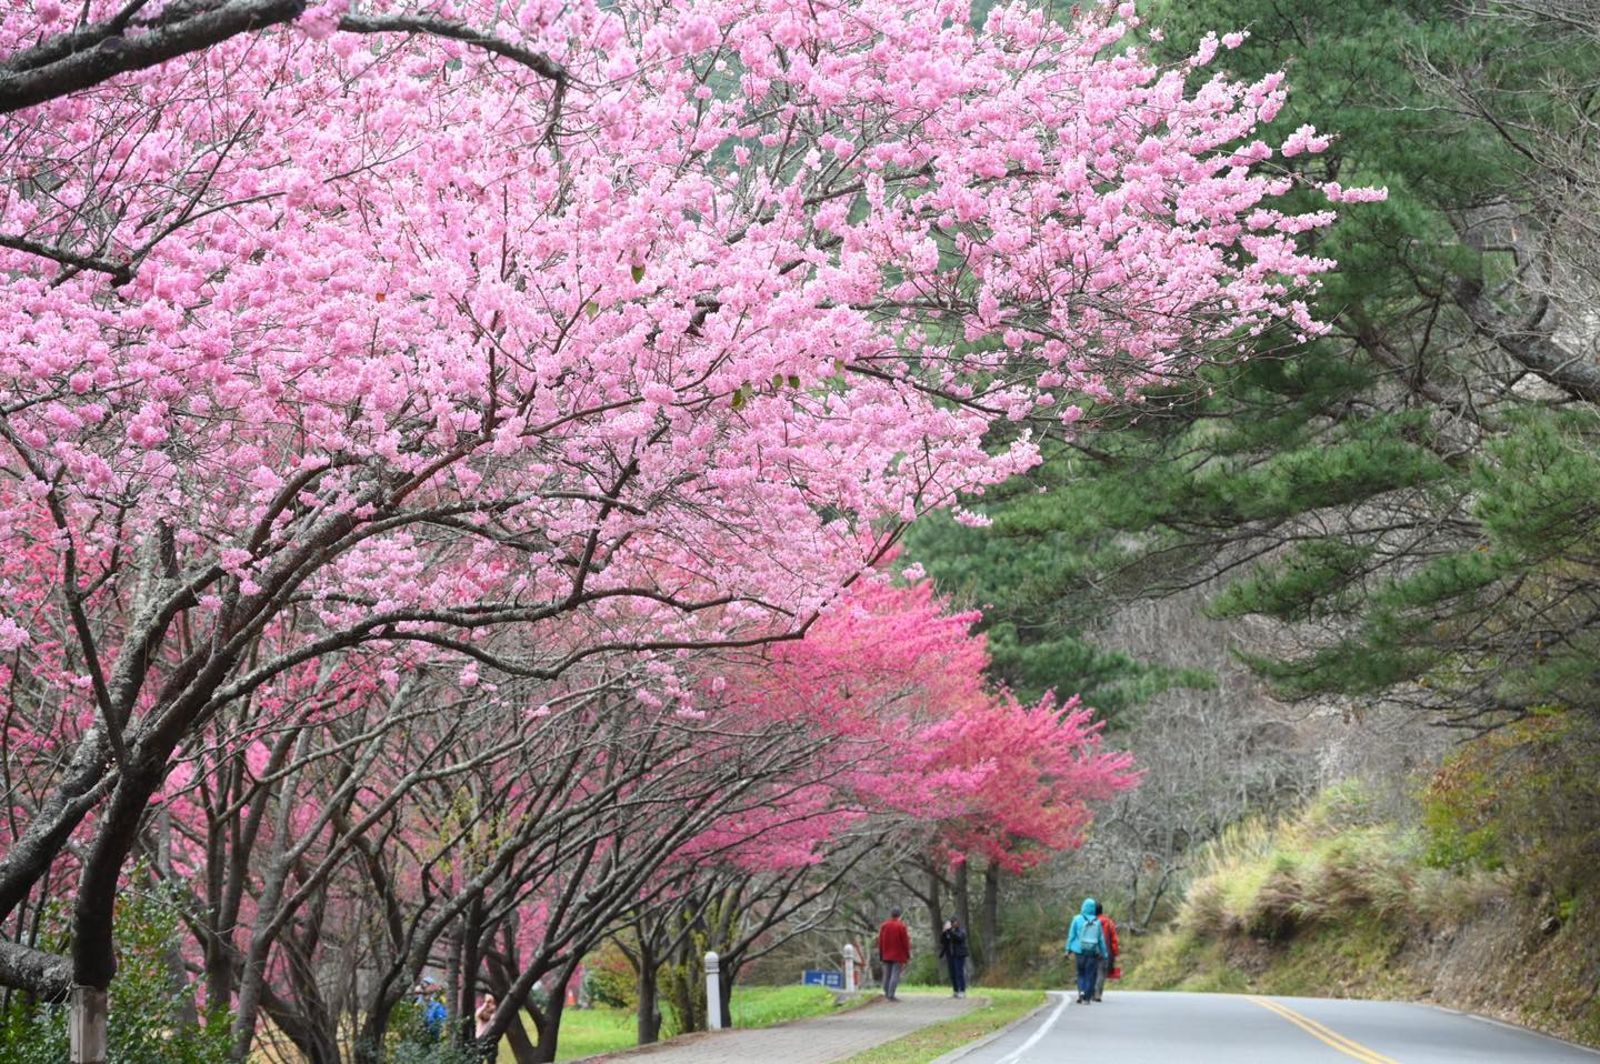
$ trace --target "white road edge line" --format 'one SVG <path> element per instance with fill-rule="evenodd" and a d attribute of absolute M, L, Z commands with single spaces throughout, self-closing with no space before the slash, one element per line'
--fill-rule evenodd
<path fill-rule="evenodd" d="M 1527 1027 L 1474 1013 L 1434 1004 L 1430 1006 L 1435 1010 L 1474 1020 L 1519 1034 L 1529 1035 L 1592 1055 L 1600 1057 L 1600 1050 L 1589 1046 Z"/>
<path fill-rule="evenodd" d="M 1024 1054 L 1040 1041 L 1049 1031 L 1060 1017 L 1068 1002 L 1067 994 L 1063 991 L 1060 995 L 1060 1001 L 1056 1008 L 1046 1020 L 1030 1038 L 1020 1047 L 1000 1060 L 996 1064 L 1018 1064 Z"/>

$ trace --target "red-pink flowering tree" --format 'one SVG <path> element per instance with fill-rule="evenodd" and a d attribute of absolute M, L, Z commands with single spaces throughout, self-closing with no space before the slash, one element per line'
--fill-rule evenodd
<path fill-rule="evenodd" d="M 725 818 L 682 848 L 662 873 L 671 876 L 686 864 L 701 877 L 681 892 L 683 912 L 635 922 L 642 984 L 653 982 L 642 960 L 663 954 L 673 926 L 692 920 L 705 940 L 683 959 L 697 964 L 700 949 L 715 948 L 723 968 L 724 1016 L 740 968 L 779 941 L 778 924 L 829 896 L 872 847 L 886 860 L 903 838 L 916 837 L 946 860 L 981 855 L 1016 871 L 1053 852 L 1080 844 L 1091 819 L 1091 805 L 1135 784 L 1129 755 L 1101 750 L 1099 727 L 1074 699 L 1061 706 L 1049 698 L 1030 708 L 985 686 L 987 655 L 983 638 L 970 633 L 975 614 L 948 613 L 927 582 L 910 586 L 858 585 L 808 631 L 805 640 L 773 646 L 743 668 L 727 668 L 717 681 L 731 684 L 725 712 L 763 727 L 803 720 L 829 737 L 810 759 L 808 786 L 784 791 L 754 811 Z M 644 1008 L 641 995 L 640 1031 L 650 1028 Z M 806 930 L 803 920 L 784 934 Z"/>
<path fill-rule="evenodd" d="M 901 825 L 902 842 L 919 837 L 925 873 L 942 883 L 953 866 L 958 900 L 969 860 L 982 860 L 988 889 L 1000 870 L 1023 871 L 1055 851 L 1080 845 L 1091 820 L 1091 805 L 1135 784 L 1129 757 L 1100 749 L 1099 727 L 1078 700 L 1047 697 L 1031 707 L 986 686 L 987 649 L 983 640 L 968 633 L 976 615 L 946 613 L 928 584 L 902 588 L 860 588 L 809 633 L 804 642 L 773 649 L 778 666 L 764 671 L 762 700 L 783 706 L 784 684 L 794 685 L 794 705 L 806 705 L 859 744 L 847 755 L 862 759 L 853 786 L 876 809 L 909 815 Z M 936 909 L 936 886 L 920 893 Z"/>
<path fill-rule="evenodd" d="M 1252 137 L 1282 100 L 1278 77 L 1247 85 L 1152 66 L 1125 42 L 1137 23 L 1128 4 L 1061 25 L 1020 2 L 971 27 L 963 4 L 869 1 L 836 10 L 777 0 L 409 5 L 214 0 L 145 12 L 139 2 L 30 0 L 0 20 L 0 443 L 0 553 L 37 573 L 5 588 L 0 652 L 51 661 L 15 694 L 23 719 L 46 720 L 62 766 L 15 820 L 0 860 L 0 918 L 13 914 L 76 849 L 71 958 L 0 943 L 0 982 L 50 993 L 109 985 L 111 901 L 142 822 L 185 742 L 225 709 L 251 706 L 295 669 L 358 649 L 403 660 L 451 657 L 514 677 L 551 678 L 595 655 L 766 640 L 794 632 L 891 545 L 902 522 L 1031 463 L 1026 437 L 995 453 L 983 441 L 998 419 L 1078 415 L 1071 393 L 1116 394 L 1182 371 L 1210 342 L 1286 320 L 1310 329 L 1295 293 L 1326 264 L 1297 254 L 1292 235 L 1327 216 L 1283 217 L 1270 207 L 1283 182 L 1256 169 L 1275 149 Z"/>
<path fill-rule="evenodd" d="M 1052 852 L 1081 844 L 1092 819 L 1089 801 L 1104 801 L 1135 784 L 1131 755 L 1099 752 L 1098 725 L 1075 697 L 1062 704 L 1049 695 L 1036 705 L 1023 706 L 1003 692 L 928 730 L 925 772 L 936 772 L 943 766 L 982 766 L 981 776 L 974 779 L 958 814 L 940 819 L 940 848 L 962 860 L 979 857 L 1011 872 L 1025 871 Z"/>
<path fill-rule="evenodd" d="M 924 894 L 936 929 L 940 926 L 936 896 L 948 879 L 963 925 L 982 933 L 975 943 L 974 959 L 986 964 L 999 937 L 999 891 L 1001 874 L 1024 872 L 1057 851 L 1082 845 L 1092 819 L 1090 802 L 1104 801 L 1135 784 L 1131 756 L 1098 751 L 1098 724 L 1075 697 L 1062 704 L 1049 695 L 1033 706 L 1021 705 L 1007 692 L 943 729 L 948 743 L 934 756 L 963 762 L 982 761 L 989 773 L 975 785 L 966 808 L 936 825 L 922 863 L 928 885 Z M 971 871 L 976 861 L 982 873 L 981 923 L 971 923 Z"/>

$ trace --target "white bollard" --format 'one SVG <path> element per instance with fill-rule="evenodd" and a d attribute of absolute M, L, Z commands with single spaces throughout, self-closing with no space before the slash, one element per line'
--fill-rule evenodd
<path fill-rule="evenodd" d="M 844 968 L 844 990 L 851 993 L 857 989 L 856 982 L 855 967 L 857 959 L 856 952 L 852 944 L 846 943 L 843 948 Z"/>
<path fill-rule="evenodd" d="M 706 952 L 705 959 L 707 998 L 707 1026 L 709 1030 L 720 1030 L 724 1026 L 721 1011 L 719 961 L 717 952 Z"/>

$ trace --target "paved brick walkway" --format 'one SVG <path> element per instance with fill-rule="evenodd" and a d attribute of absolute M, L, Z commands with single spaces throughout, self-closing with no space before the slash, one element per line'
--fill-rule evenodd
<path fill-rule="evenodd" d="M 877 1001 L 840 1013 L 762 1029 L 709 1032 L 682 1037 L 666 1043 L 586 1059 L 591 1062 L 612 1061 L 622 1064 L 831 1064 L 927 1026 L 965 1013 L 975 1004 L 973 999 L 953 999 L 946 995 L 902 993 L 898 1002 Z"/>

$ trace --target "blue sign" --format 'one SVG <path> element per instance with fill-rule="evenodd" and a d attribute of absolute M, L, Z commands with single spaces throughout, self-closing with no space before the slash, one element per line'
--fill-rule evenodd
<path fill-rule="evenodd" d="M 807 969 L 803 971 L 803 985 L 815 985 L 840 990 L 844 989 L 844 980 L 843 973 L 835 970 Z"/>

